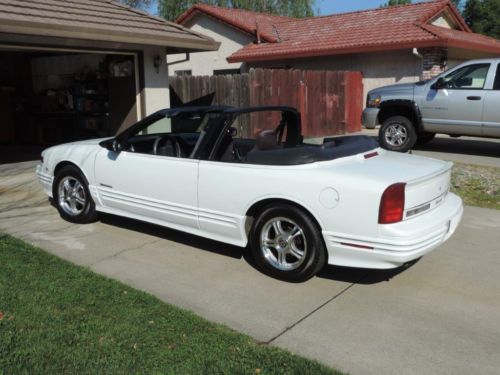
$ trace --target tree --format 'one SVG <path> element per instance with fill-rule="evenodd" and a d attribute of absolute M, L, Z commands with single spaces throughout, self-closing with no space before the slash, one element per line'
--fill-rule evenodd
<path fill-rule="evenodd" d="M 313 7 L 315 2 L 314 0 L 158 0 L 158 9 L 160 16 L 170 20 L 175 20 L 181 14 L 193 5 L 197 3 L 203 3 L 211 5 L 262 12 L 299 18 L 308 17 L 314 15 Z"/>
<path fill-rule="evenodd" d="M 144 9 L 151 5 L 152 4 L 152 0 L 120 0 L 120 2 L 131 7 Z"/>
<path fill-rule="evenodd" d="M 500 40 L 500 0 L 467 0 L 463 8 L 463 16 L 466 22 L 471 28 L 475 32 L 493 37 Z"/>
<path fill-rule="evenodd" d="M 383 7 L 387 7 L 401 5 L 411 4 L 412 2 L 412 0 L 389 0 L 387 3 L 382 6 Z"/>

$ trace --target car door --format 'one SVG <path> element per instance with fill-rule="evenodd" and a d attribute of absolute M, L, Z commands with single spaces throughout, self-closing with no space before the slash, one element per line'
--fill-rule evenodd
<path fill-rule="evenodd" d="M 171 227 L 180 229 L 191 228 L 198 228 L 197 190 L 198 176 L 198 161 L 187 157 L 178 157 L 152 154 L 148 149 L 156 137 L 154 133 L 163 134 L 168 133 L 160 120 L 151 125 L 149 129 L 153 129 L 153 133 L 143 137 L 142 141 L 136 144 L 136 150 L 132 151 L 128 149 L 117 152 L 111 151 L 103 148 L 96 156 L 95 165 L 95 173 L 96 185 L 100 202 L 106 211 L 162 224 L 166 224 Z"/>
<path fill-rule="evenodd" d="M 500 103 L 500 63 L 496 66 L 495 76 L 492 82 L 492 89 L 485 92 L 483 114 L 483 136 L 496 137 L 500 137 L 500 111 L 499 107 Z"/>
<path fill-rule="evenodd" d="M 484 89 L 491 63 L 476 63 L 457 68 L 443 77 L 444 81 L 444 87 L 438 89 L 435 84 L 429 86 L 427 94 L 423 99 L 421 107 L 422 117 L 424 125 L 426 131 L 439 133 L 467 135 L 482 135 L 482 115 L 486 92 Z"/>

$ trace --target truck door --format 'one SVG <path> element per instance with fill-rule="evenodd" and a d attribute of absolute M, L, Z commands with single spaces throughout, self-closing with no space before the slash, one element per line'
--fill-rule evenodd
<path fill-rule="evenodd" d="M 482 135 L 482 114 L 486 93 L 485 86 L 491 63 L 476 63 L 459 68 L 444 76 L 445 87 L 438 89 L 433 85 L 430 86 L 427 94 L 422 103 L 422 117 L 426 131 L 439 133 L 467 135 Z"/>

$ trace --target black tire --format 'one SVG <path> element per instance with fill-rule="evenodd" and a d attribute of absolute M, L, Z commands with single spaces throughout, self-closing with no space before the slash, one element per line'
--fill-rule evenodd
<path fill-rule="evenodd" d="M 400 152 L 407 152 L 414 146 L 417 140 L 417 136 L 415 128 L 411 121 L 407 118 L 403 116 L 393 116 L 384 121 L 379 131 L 379 142 L 380 146 L 388 150 Z"/>
<path fill-rule="evenodd" d="M 257 215 L 253 223 L 250 234 L 250 246 L 255 262 L 259 269 L 268 275 L 283 280 L 293 282 L 303 282 L 314 276 L 324 267 L 326 260 L 326 252 L 320 228 L 311 216 L 299 208 L 289 204 L 280 203 L 267 206 Z M 295 264 L 294 268 L 284 269 L 272 264 L 278 262 L 278 247 L 261 247 L 261 239 L 264 233 L 269 234 L 266 229 L 271 221 L 281 219 L 281 226 L 284 230 L 282 240 L 288 237 L 288 245 L 281 247 L 282 251 L 287 253 L 284 257 L 285 263 Z M 302 232 L 290 240 L 292 225 L 298 226 Z M 272 239 L 276 244 L 280 243 L 273 226 L 270 226 L 274 229 L 269 229 L 276 236 Z M 297 258 L 292 252 L 297 253 L 296 250 L 302 251 L 303 255 L 301 259 Z"/>
<path fill-rule="evenodd" d="M 61 217 L 66 220 L 73 223 L 90 223 L 96 221 L 98 218 L 98 213 L 95 208 L 95 203 L 92 198 L 88 186 L 88 182 L 83 174 L 77 167 L 70 165 L 61 168 L 55 177 L 52 189 L 53 191 L 53 201 Z M 78 186 L 78 191 L 74 190 L 77 195 L 74 197 L 67 198 L 71 200 L 81 199 L 76 204 L 74 213 L 71 212 L 72 209 L 70 203 L 65 199 L 61 197 L 60 185 L 65 183 L 67 180 L 69 183 L 74 182 L 73 187 Z M 62 194 L 65 194 L 64 186 Z M 84 203 L 81 202 L 83 196 Z M 77 181 L 80 185 L 76 185 Z"/>
<path fill-rule="evenodd" d="M 419 133 L 418 138 L 416 144 L 422 146 L 420 145 L 424 145 L 432 141 L 435 137 L 436 133 L 432 133 L 424 132 L 420 134 Z"/>

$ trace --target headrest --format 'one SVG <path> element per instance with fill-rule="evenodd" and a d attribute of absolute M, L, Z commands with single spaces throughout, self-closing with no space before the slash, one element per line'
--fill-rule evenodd
<path fill-rule="evenodd" d="M 266 150 L 275 149 L 277 146 L 277 137 L 276 133 L 272 130 L 262 130 L 256 137 L 256 148 L 259 150 Z"/>

